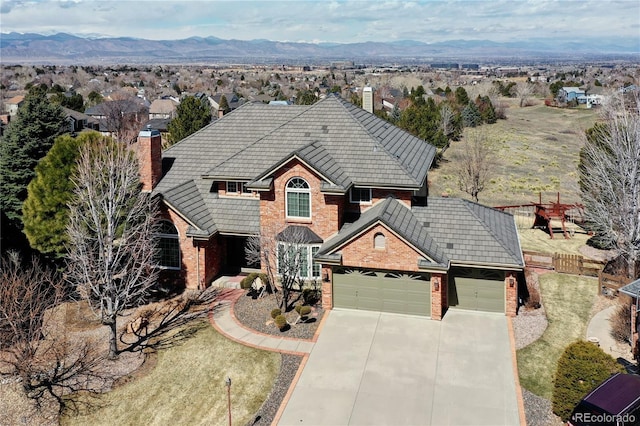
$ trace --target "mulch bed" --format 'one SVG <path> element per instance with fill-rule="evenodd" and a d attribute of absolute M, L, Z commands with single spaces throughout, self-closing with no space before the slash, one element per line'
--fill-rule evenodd
<path fill-rule="evenodd" d="M 248 290 L 244 295 L 240 297 L 234 305 L 234 314 L 237 320 L 246 327 L 262 333 L 274 335 L 280 337 L 303 339 L 312 339 L 322 318 L 324 311 L 320 304 L 313 305 L 306 321 L 300 321 L 294 324 L 299 315 L 294 310 L 284 313 L 290 326 L 287 330 L 281 332 L 275 324 L 270 315 L 272 310 L 278 307 L 278 300 L 275 294 L 266 294 L 260 298 L 254 298 Z M 298 293 L 292 294 L 292 300 L 296 300 Z M 294 305 L 301 304 L 301 300 L 294 303 Z"/>

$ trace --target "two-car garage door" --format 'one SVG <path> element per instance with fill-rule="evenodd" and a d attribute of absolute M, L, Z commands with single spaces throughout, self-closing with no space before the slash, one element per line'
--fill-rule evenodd
<path fill-rule="evenodd" d="M 505 276 L 503 271 L 497 270 L 490 270 L 475 268 L 451 268 L 449 272 L 448 305 L 451 307 L 469 310 L 496 312 L 505 313 L 505 287 L 504 282 Z"/>
<path fill-rule="evenodd" d="M 357 269 L 341 269 L 334 270 L 333 277 L 333 298 L 335 307 L 428 316 L 431 314 L 430 274 L 419 274 L 409 275 L 398 273 Z"/>

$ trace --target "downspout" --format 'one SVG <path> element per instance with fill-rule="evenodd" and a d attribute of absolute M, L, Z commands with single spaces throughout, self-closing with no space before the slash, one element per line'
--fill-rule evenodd
<path fill-rule="evenodd" d="M 201 282 L 200 277 L 200 245 L 196 243 L 197 251 L 197 277 L 197 285 L 199 290 L 202 290 Z M 194 239 L 194 243 L 196 242 Z"/>

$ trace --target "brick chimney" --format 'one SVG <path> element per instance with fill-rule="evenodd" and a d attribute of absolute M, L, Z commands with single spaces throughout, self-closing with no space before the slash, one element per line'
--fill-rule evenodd
<path fill-rule="evenodd" d="M 159 131 L 147 126 L 147 128 L 141 131 L 138 136 L 137 151 L 140 173 L 140 179 L 143 191 L 151 191 L 158 183 L 162 175 L 162 159 L 161 152 L 162 148 L 161 135 Z"/>

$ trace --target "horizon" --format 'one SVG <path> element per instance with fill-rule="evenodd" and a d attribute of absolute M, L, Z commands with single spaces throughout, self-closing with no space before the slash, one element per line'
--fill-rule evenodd
<path fill-rule="evenodd" d="M 127 38 L 170 41 L 196 37 L 246 41 L 261 40 L 298 43 L 327 44 L 415 41 L 427 44 L 452 41 L 526 42 L 534 40 L 570 42 L 598 39 L 602 41 L 636 40 L 640 52 L 640 2 L 632 0 L 602 1 L 490 1 L 486 0 L 464 1 L 337 1 L 325 2 L 317 0 L 287 1 L 179 1 L 115 1 L 101 2 L 86 0 L 21 2 L 16 0 L 2 0 L 0 7 L 4 34 L 13 32 L 46 35 L 62 33 L 85 38 Z"/>

